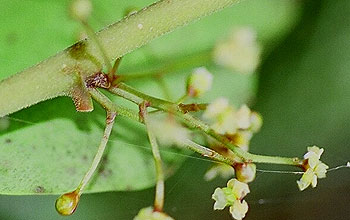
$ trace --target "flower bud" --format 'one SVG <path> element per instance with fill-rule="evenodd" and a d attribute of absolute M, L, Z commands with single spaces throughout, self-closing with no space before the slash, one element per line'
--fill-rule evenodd
<path fill-rule="evenodd" d="M 135 220 L 174 220 L 173 218 L 162 212 L 154 211 L 152 207 L 148 207 L 140 210 L 138 214 L 134 219 Z"/>
<path fill-rule="evenodd" d="M 73 18 L 82 21 L 86 21 L 90 15 L 92 11 L 92 3 L 88 0 L 75 0 L 71 3 L 70 8 L 70 13 Z"/>
<path fill-rule="evenodd" d="M 188 96 L 193 97 L 197 97 L 203 95 L 203 94 L 211 89 L 213 78 L 212 74 L 204 67 L 199 67 L 201 68 L 196 68 L 192 74 L 188 79 L 187 84 L 187 92 Z"/>
<path fill-rule="evenodd" d="M 240 181 L 246 183 L 252 182 L 255 178 L 256 174 L 256 165 L 252 163 L 243 163 L 235 165 L 236 178 Z"/>
<path fill-rule="evenodd" d="M 231 69 L 240 73 L 246 74 L 250 74 L 254 72 L 259 64 L 260 58 L 261 48 L 256 39 L 256 33 L 252 28 L 243 27 L 232 32 L 227 40 L 218 42 L 214 49 L 213 54 L 213 58 L 215 63 L 221 66 Z"/>
<path fill-rule="evenodd" d="M 58 213 L 64 216 L 67 216 L 72 215 L 75 211 L 77 207 L 80 197 L 79 193 L 76 192 L 78 191 L 72 191 L 74 192 L 67 193 L 60 196 L 56 201 L 56 202 L 55 206 Z"/>
<path fill-rule="evenodd" d="M 259 113 L 255 112 L 252 112 L 250 116 L 250 123 L 251 127 L 250 128 L 252 132 L 257 133 L 260 129 L 262 127 L 263 121 L 262 117 Z"/>

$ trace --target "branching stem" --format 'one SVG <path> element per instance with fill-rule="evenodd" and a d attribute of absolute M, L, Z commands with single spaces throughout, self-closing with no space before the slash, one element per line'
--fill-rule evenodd
<path fill-rule="evenodd" d="M 149 117 L 147 112 L 148 102 L 144 102 L 140 104 L 140 115 L 141 115 L 146 126 L 147 131 L 152 150 L 154 160 L 156 169 L 156 180 L 157 178 L 155 193 L 154 210 L 159 212 L 163 212 L 162 211 L 164 204 L 164 175 L 163 171 L 162 162 L 158 145 L 156 138 L 152 130 L 153 129 L 149 127 Z"/>
<path fill-rule="evenodd" d="M 106 125 L 103 136 L 102 138 L 96 154 L 90 167 L 88 171 L 83 178 L 80 183 L 76 190 L 80 196 L 95 171 L 101 160 L 107 144 L 109 137 L 113 127 L 116 115 L 116 112 L 110 111 L 107 110 L 106 123 Z"/>
<path fill-rule="evenodd" d="M 269 163 L 274 164 L 278 164 L 300 166 L 303 162 L 297 158 L 293 158 L 269 156 L 251 154 L 232 144 L 229 139 L 224 136 L 218 134 L 205 123 L 189 114 L 184 114 L 178 105 L 174 103 L 164 100 L 147 95 L 123 83 L 119 83 L 118 88 L 110 88 L 109 91 L 122 97 L 133 102 L 138 105 L 145 101 L 149 102 L 150 106 L 163 111 L 169 112 L 174 114 L 185 122 L 188 127 L 198 129 L 217 140 L 223 144 L 240 158 L 242 162 Z"/>

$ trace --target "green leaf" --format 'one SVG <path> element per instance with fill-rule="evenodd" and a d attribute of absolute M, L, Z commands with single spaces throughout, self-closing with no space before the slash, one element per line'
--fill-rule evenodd
<path fill-rule="evenodd" d="M 103 132 L 105 112 L 95 103 L 95 111 L 91 113 L 76 113 L 72 101 L 67 98 L 57 98 L 34 106 L 9 116 L 10 127 L 0 132 L 0 194 L 31 194 L 40 193 L 57 194 L 74 189 L 89 167 Z M 131 70 L 136 71 L 152 66 L 156 62 L 174 58 L 180 58 L 212 48 L 216 41 L 221 38 L 237 25 L 249 25 L 257 29 L 259 39 L 268 51 L 272 48 L 271 43 L 281 38 L 296 20 L 296 4 L 286 1 L 246 1 L 240 5 L 203 19 L 198 22 L 159 39 L 124 58 L 121 68 L 121 73 Z M 69 1 L 5 1 L 0 6 L 0 13 L 4 18 L 0 35 L 0 65 L 1 71 L 0 80 L 49 56 L 73 43 L 80 27 L 69 19 L 66 8 Z M 143 126 L 122 118 L 118 118 L 102 164 L 86 192 L 96 192 L 122 190 L 137 190 L 152 186 L 154 182 L 154 164 Z M 238 105 L 254 97 L 256 75 L 239 75 L 211 64 L 207 66 L 215 76 L 213 91 L 200 101 L 207 102 L 218 96 L 228 96 L 232 102 Z M 97 29 L 122 17 L 125 9 L 131 6 L 143 7 L 152 1 L 133 1 L 132 5 L 127 1 L 104 0 L 106 1 L 94 1 L 95 10 L 92 17 L 92 23 Z M 185 158 L 177 155 L 185 153 L 180 149 L 163 149 L 162 153 L 166 166 L 166 172 L 169 176 L 179 167 Z M 191 72 L 190 68 L 169 76 L 166 82 L 172 92 L 174 99 L 183 94 L 186 76 Z M 139 89 L 159 97 L 163 96 L 162 91 L 155 81 L 138 81 L 134 83 Z"/>

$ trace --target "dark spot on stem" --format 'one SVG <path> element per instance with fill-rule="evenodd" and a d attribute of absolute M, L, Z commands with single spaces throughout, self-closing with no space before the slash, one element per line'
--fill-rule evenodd
<path fill-rule="evenodd" d="M 88 77 L 85 79 L 85 83 L 87 88 L 104 88 L 108 89 L 109 88 L 111 84 L 108 79 L 107 75 L 102 73 L 103 72 L 98 72 L 93 75 Z"/>
<path fill-rule="evenodd" d="M 10 139 L 5 139 L 5 143 L 9 144 L 10 143 L 13 141 Z"/>
<path fill-rule="evenodd" d="M 44 193 L 45 192 L 45 188 L 42 186 L 37 186 L 35 189 L 35 193 Z"/>
<path fill-rule="evenodd" d="M 86 45 L 85 41 L 80 41 L 70 47 L 68 50 L 69 50 L 69 55 L 73 58 L 78 60 L 80 59 L 84 59 L 86 56 Z"/>
<path fill-rule="evenodd" d="M 85 40 L 84 40 L 76 43 L 70 47 L 68 48 L 68 52 L 71 57 L 77 60 L 89 60 L 99 68 L 102 68 L 102 65 L 95 56 L 91 55 L 87 50 L 87 44 Z"/>

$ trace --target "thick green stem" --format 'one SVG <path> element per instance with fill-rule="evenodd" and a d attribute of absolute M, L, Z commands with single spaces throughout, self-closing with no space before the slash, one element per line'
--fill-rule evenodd
<path fill-rule="evenodd" d="M 54 56 L 36 65 L 0 82 L 0 117 L 7 115 L 42 101 L 52 98 L 65 95 L 69 95 L 76 83 L 76 75 L 77 73 L 83 76 L 89 76 L 95 73 L 101 69 L 101 65 L 104 61 L 97 45 L 89 39 L 79 42 Z M 97 38 L 105 50 L 109 60 L 113 60 L 126 54 L 146 44 L 152 40 L 179 27 L 238 2 L 240 0 L 162 0 L 136 13 L 131 15 L 114 24 L 109 26 L 97 33 Z"/>

